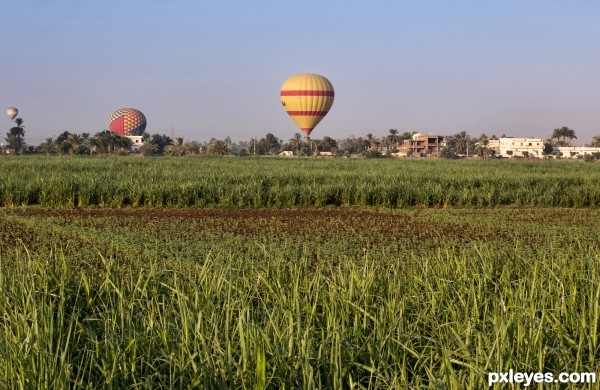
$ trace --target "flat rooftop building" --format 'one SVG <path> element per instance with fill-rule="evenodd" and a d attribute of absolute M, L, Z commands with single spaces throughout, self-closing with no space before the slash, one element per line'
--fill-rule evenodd
<path fill-rule="evenodd" d="M 399 151 L 399 155 L 425 156 L 438 157 L 441 149 L 446 146 L 444 136 L 428 133 L 425 134 L 421 133 L 414 133 L 410 139 L 402 141 L 398 146 Z"/>

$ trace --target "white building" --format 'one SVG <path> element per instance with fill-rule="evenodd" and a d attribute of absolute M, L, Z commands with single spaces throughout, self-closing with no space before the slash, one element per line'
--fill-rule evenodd
<path fill-rule="evenodd" d="M 600 147 L 578 146 L 570 146 L 568 147 L 553 147 L 553 154 L 559 153 L 563 153 L 559 156 L 562 158 L 582 158 L 587 154 L 592 155 L 600 152 Z"/>
<path fill-rule="evenodd" d="M 131 151 L 135 152 L 139 152 L 141 146 L 143 145 L 142 136 L 125 136 L 128 138 L 132 141 Z"/>
<path fill-rule="evenodd" d="M 504 137 L 499 139 L 490 139 L 488 145 L 489 148 L 496 150 L 497 155 L 504 157 L 526 157 L 543 158 L 544 143 L 544 139 L 538 138 L 520 138 Z M 582 158 L 587 154 L 592 155 L 600 152 L 600 147 L 580 146 L 576 146 L 560 147 L 554 146 L 552 154 L 560 156 L 560 158 Z"/>
<path fill-rule="evenodd" d="M 544 138 L 524 138 L 502 137 L 498 143 L 494 142 L 494 145 L 498 144 L 497 154 L 503 157 L 528 157 L 541 158 L 543 157 L 544 143 Z M 493 147 L 490 144 L 489 147 Z"/>

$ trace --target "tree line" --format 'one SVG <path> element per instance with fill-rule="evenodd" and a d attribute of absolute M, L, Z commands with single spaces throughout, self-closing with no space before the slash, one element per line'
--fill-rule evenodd
<path fill-rule="evenodd" d="M 351 136 L 341 139 L 335 139 L 329 136 L 318 138 L 303 137 L 299 132 L 286 141 L 280 139 L 270 132 L 261 138 L 251 138 L 245 141 L 234 142 L 228 136 L 223 139 L 212 138 L 208 142 L 188 141 L 180 137 L 172 138 L 164 134 L 154 134 L 144 133 L 141 139 L 143 143 L 134 146 L 130 138 L 120 136 L 108 130 L 104 130 L 94 134 L 64 132 L 55 137 L 50 137 L 37 146 L 28 146 L 25 141 L 24 120 L 16 117 L 14 126 L 7 133 L 5 138 L 7 145 L 3 148 L 17 154 L 32 153 L 51 155 L 127 155 L 133 151 L 146 156 L 181 156 L 193 154 L 220 155 L 276 155 L 282 152 L 290 152 L 298 156 L 313 156 L 321 154 L 336 156 L 363 156 L 368 158 L 385 157 L 397 152 L 404 141 L 411 139 L 416 132 L 400 132 L 396 129 L 389 129 L 387 134 L 379 137 L 369 133 L 364 136 Z M 452 158 L 477 156 L 483 158 L 495 158 L 495 150 L 489 147 L 490 139 L 498 138 L 495 134 L 488 137 L 485 133 L 473 138 L 465 130 L 445 137 L 445 144 L 438 156 L 445 158 Z M 570 146 L 577 137 L 574 130 L 564 126 L 553 130 L 549 138 L 545 141 L 544 152 L 550 154 L 554 146 Z M 600 147 L 600 136 L 594 136 L 589 146 Z"/>

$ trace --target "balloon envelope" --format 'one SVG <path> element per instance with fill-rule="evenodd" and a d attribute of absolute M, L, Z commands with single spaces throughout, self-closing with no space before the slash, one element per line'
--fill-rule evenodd
<path fill-rule="evenodd" d="M 9 107 L 7 110 L 7 114 L 10 119 L 13 120 L 15 119 L 18 114 L 18 109 L 14 107 Z"/>
<path fill-rule="evenodd" d="M 305 73 L 292 76 L 283 83 L 280 94 L 282 104 L 287 113 L 307 137 L 329 111 L 334 101 L 334 90 L 330 81 L 321 75 Z"/>
<path fill-rule="evenodd" d="M 145 116 L 141 111 L 131 108 L 122 108 L 112 113 L 109 120 L 109 129 L 113 132 L 122 136 L 139 136 L 143 134 L 147 124 Z"/>

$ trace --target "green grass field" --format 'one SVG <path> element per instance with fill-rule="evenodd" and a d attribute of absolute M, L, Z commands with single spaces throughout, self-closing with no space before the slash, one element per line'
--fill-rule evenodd
<path fill-rule="evenodd" d="M 0 158 L 4 179 L 0 185 L 0 298 L 0 388 L 41 388 L 372 389 L 487 389 L 487 372 L 515 370 L 526 372 L 599 372 L 600 353 L 600 223 L 598 165 L 580 162 L 420 161 L 321 159 L 186 158 Z M 545 384 L 544 388 L 596 388 L 591 384 Z"/>
<path fill-rule="evenodd" d="M 19 157 L 3 157 L 0 163 L 4 179 L 0 182 L 0 206 L 8 207 L 38 205 L 48 207 L 113 207 L 276 208 L 352 207 L 400 208 L 405 207 L 480 207 L 503 206 L 568 207 L 600 207 L 600 167 L 593 163 L 550 161 L 513 162 L 509 161 L 398 160 L 390 159 L 361 160 L 357 159 L 210 158 L 206 157 L 166 158 L 100 157 L 95 158 Z"/>

